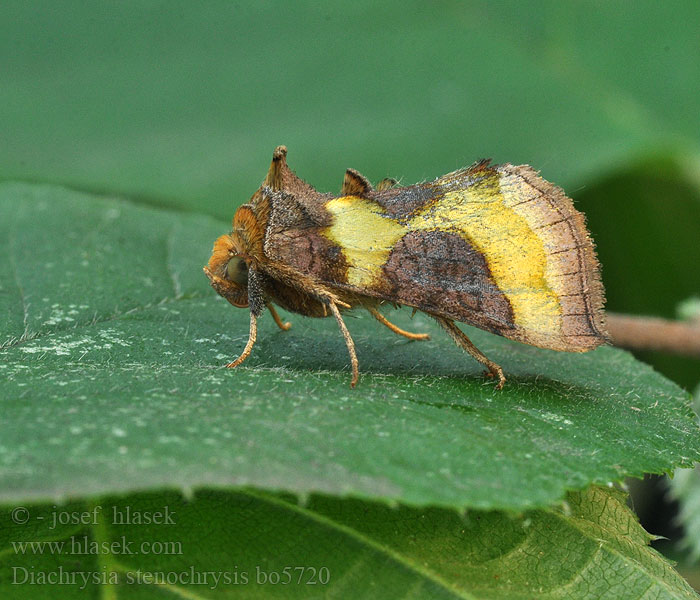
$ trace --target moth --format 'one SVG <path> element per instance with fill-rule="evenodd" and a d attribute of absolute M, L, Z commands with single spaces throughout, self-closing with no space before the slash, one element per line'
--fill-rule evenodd
<path fill-rule="evenodd" d="M 266 308 L 281 330 L 291 326 L 281 320 L 274 306 L 309 317 L 334 317 L 343 335 L 352 367 L 351 387 L 358 382 L 359 370 L 354 343 L 342 317 L 345 311 L 361 307 L 394 333 L 415 340 L 428 339 L 428 335 L 401 330 L 378 311 L 381 305 L 409 306 L 434 318 L 454 342 L 485 367 L 487 375 L 496 378 L 499 390 L 506 380 L 502 368 L 479 351 L 454 321 L 459 321 L 525 344 L 561 351 L 588 352 L 606 341 L 603 306 L 604 296 L 598 261 L 583 216 L 561 189 L 541 178 L 531 166 L 491 165 L 487 159 L 428 182 L 399 187 L 394 180 L 384 180 L 375 188 L 358 171 L 347 169 L 340 195 L 322 194 L 301 179 L 287 166 L 285 146 L 276 147 L 269 170 L 260 188 L 235 212 L 232 231 L 216 239 L 210 260 L 204 270 L 215 291 L 234 306 L 250 310 L 249 338 L 242 354 L 227 367 L 239 366 L 250 354 L 257 338 L 257 320 Z"/>

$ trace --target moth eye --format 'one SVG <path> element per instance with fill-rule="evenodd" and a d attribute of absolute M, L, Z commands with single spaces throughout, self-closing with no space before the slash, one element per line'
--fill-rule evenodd
<path fill-rule="evenodd" d="M 226 269 L 226 278 L 231 281 L 241 286 L 247 286 L 248 278 L 248 267 L 246 262 L 241 257 L 235 256 L 228 262 Z"/>

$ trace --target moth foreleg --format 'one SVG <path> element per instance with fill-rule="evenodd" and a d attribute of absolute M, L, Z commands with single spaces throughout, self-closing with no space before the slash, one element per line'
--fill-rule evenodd
<path fill-rule="evenodd" d="M 499 378 L 495 389 L 501 389 L 506 381 L 502 368 L 500 366 L 489 359 L 480 351 L 476 348 L 469 338 L 455 324 L 452 320 L 435 315 L 433 315 L 437 321 L 450 336 L 454 342 L 469 354 L 476 360 L 486 367 L 488 371 L 487 376 Z"/>
<path fill-rule="evenodd" d="M 342 333 L 350 356 L 352 371 L 351 387 L 355 387 L 359 379 L 359 365 L 355 350 L 354 343 L 346 326 L 342 318 L 340 311 L 333 300 L 329 299 L 328 301 L 328 305 L 335 318 Z"/>
<path fill-rule="evenodd" d="M 234 361 L 226 365 L 229 368 L 233 368 L 239 365 L 248 358 L 255 343 L 257 335 L 257 318 L 252 310 L 250 313 L 250 322 L 249 337 L 246 345 L 241 355 Z"/>
<path fill-rule="evenodd" d="M 285 331 L 289 330 L 292 326 L 290 322 L 283 322 L 273 305 L 268 302 L 267 307 L 271 314 L 274 320 L 277 325 L 281 330 Z"/>
<path fill-rule="evenodd" d="M 229 368 L 233 368 L 239 365 L 248 358 L 256 341 L 257 333 L 257 317 L 261 315 L 267 303 L 264 294 L 260 279 L 260 275 L 253 269 L 248 270 L 248 304 L 250 308 L 250 320 L 249 337 L 245 347 L 241 355 L 234 361 L 226 365 Z"/>
<path fill-rule="evenodd" d="M 405 331 L 392 323 L 381 314 L 376 308 L 372 307 L 367 309 L 374 318 L 393 332 L 412 340 L 430 340 L 430 335 L 426 333 L 413 333 Z"/>

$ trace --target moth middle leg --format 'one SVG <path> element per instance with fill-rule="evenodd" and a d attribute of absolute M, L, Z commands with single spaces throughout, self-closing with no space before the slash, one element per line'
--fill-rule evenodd
<path fill-rule="evenodd" d="M 426 333 L 413 333 L 405 331 L 392 323 L 387 319 L 374 307 L 366 308 L 375 319 L 395 333 L 412 340 L 430 340 L 430 335 Z"/>
<path fill-rule="evenodd" d="M 354 342 L 343 320 L 340 312 L 335 302 L 331 299 L 328 300 L 328 305 L 332 313 L 335 318 L 342 333 L 350 356 L 352 371 L 351 387 L 354 388 L 359 379 L 359 365 L 354 345 Z"/>
<path fill-rule="evenodd" d="M 469 354 L 476 360 L 487 368 L 487 375 L 498 379 L 497 389 L 501 390 L 506 380 L 502 368 L 497 364 L 489 359 L 480 351 L 476 347 L 466 335 L 455 325 L 454 321 L 436 315 L 432 315 L 436 320 L 450 336 L 454 342 Z"/>
<path fill-rule="evenodd" d="M 272 304 L 268 302 L 267 307 L 270 312 L 272 317 L 276 324 L 280 329 L 284 331 L 288 331 L 292 326 L 290 322 L 283 322 L 281 318 Z"/>

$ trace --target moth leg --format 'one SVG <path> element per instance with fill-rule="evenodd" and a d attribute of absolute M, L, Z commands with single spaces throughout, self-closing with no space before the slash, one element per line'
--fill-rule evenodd
<path fill-rule="evenodd" d="M 257 318 L 252 310 L 250 313 L 250 324 L 249 337 L 246 345 L 241 355 L 234 361 L 226 365 L 227 368 L 235 368 L 248 358 L 256 341 L 257 333 Z"/>
<path fill-rule="evenodd" d="M 413 333 L 405 331 L 387 320 L 376 308 L 372 307 L 367 309 L 374 318 L 393 332 L 412 340 L 430 340 L 430 335 L 426 333 Z"/>
<path fill-rule="evenodd" d="M 482 352 L 478 350 L 464 332 L 459 329 L 452 320 L 433 315 L 437 321 L 450 336 L 454 342 L 479 362 L 487 368 L 489 377 L 494 377 L 498 378 L 498 383 L 495 388 L 501 390 L 506 380 L 501 367 L 486 357 Z"/>
<path fill-rule="evenodd" d="M 267 306 L 274 320 L 277 325 L 281 330 L 285 331 L 289 330 L 292 326 L 290 322 L 283 322 L 273 305 L 270 302 Z"/>
<path fill-rule="evenodd" d="M 350 356 L 352 371 L 351 387 L 354 388 L 359 379 L 359 365 L 355 350 L 354 343 L 346 326 L 342 318 L 340 311 L 333 300 L 329 300 L 328 305 L 335 318 L 342 333 Z"/>
<path fill-rule="evenodd" d="M 253 268 L 248 271 L 248 302 L 250 309 L 250 322 L 249 337 L 246 345 L 241 355 L 234 361 L 226 365 L 229 368 L 233 368 L 239 365 L 248 358 L 256 341 L 257 333 L 257 319 L 262 313 L 267 303 L 264 296 L 263 289 L 261 285 L 260 276 Z"/>

